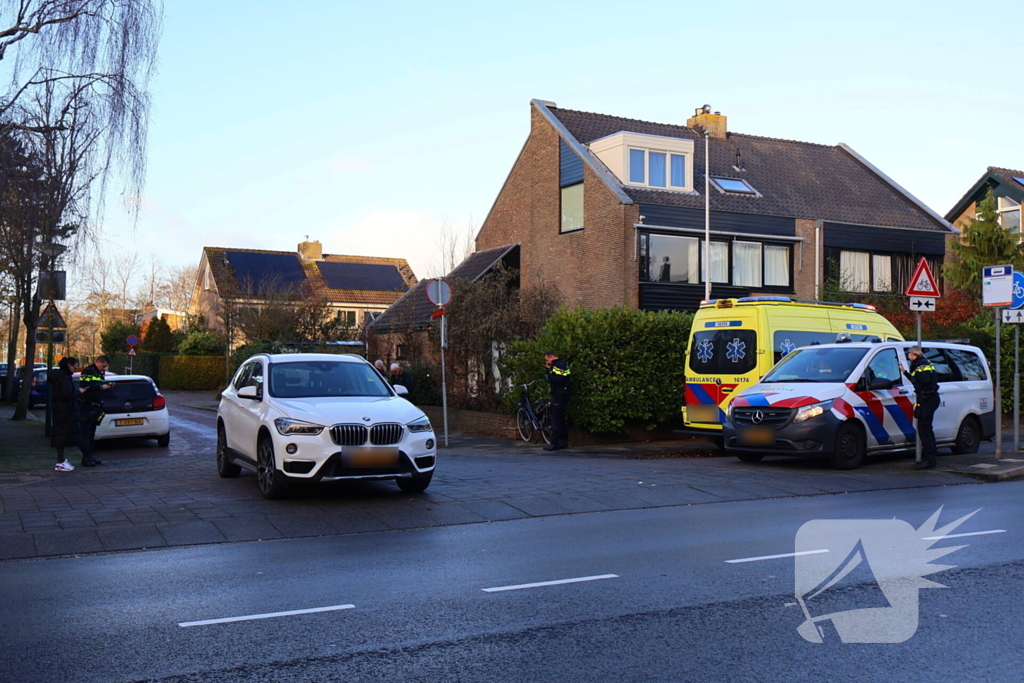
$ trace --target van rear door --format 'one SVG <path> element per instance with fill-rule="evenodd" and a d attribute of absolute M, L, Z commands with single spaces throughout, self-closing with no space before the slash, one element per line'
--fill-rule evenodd
<path fill-rule="evenodd" d="M 696 321 L 690 340 L 686 391 L 687 423 L 721 424 L 724 420 L 723 402 L 727 404 L 738 385 L 743 384 L 739 391 L 755 381 L 758 362 L 758 334 L 755 328 L 756 314 L 751 315 L 752 311 L 744 311 L 745 316 L 734 310 L 723 312 L 727 319 Z"/>

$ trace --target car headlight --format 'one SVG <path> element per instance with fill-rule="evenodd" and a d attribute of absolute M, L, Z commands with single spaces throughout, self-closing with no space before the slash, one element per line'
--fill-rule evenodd
<path fill-rule="evenodd" d="M 317 424 L 290 418 L 278 418 L 273 421 L 279 433 L 284 436 L 295 435 L 319 435 L 325 426 Z"/>
<path fill-rule="evenodd" d="M 416 433 L 433 431 L 428 418 L 425 416 L 406 425 L 410 433 Z"/>
<path fill-rule="evenodd" d="M 833 401 L 830 400 L 822 402 L 816 403 L 804 406 L 798 409 L 793 421 L 795 423 L 801 422 L 821 415 L 831 409 Z"/>

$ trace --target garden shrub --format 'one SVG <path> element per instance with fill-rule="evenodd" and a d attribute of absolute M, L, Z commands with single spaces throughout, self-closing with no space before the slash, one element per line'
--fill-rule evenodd
<path fill-rule="evenodd" d="M 225 356 L 166 356 L 161 359 L 159 379 L 158 384 L 162 390 L 175 390 L 196 391 L 215 390 L 223 388 L 226 384 L 225 373 Z"/>

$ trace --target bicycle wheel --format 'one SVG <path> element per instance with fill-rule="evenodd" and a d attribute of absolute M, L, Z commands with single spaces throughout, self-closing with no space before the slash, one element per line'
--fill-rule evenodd
<path fill-rule="evenodd" d="M 550 444 L 552 436 L 552 425 L 547 402 L 538 401 L 535 407 L 535 411 L 537 416 L 540 429 L 540 433 L 545 443 Z"/>
<path fill-rule="evenodd" d="M 519 408 L 516 418 L 518 431 L 520 436 L 523 440 L 528 442 L 532 440 L 534 429 L 533 422 L 527 414 L 525 408 Z"/>

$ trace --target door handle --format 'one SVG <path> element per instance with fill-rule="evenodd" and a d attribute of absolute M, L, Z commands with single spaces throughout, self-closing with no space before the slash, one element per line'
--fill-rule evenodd
<path fill-rule="evenodd" d="M 899 395 L 906 395 L 910 392 L 906 391 L 908 390 L 902 389 L 898 391 Z"/>

